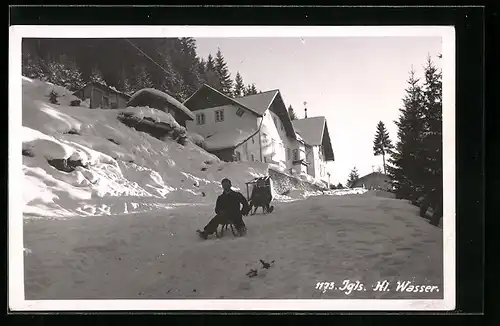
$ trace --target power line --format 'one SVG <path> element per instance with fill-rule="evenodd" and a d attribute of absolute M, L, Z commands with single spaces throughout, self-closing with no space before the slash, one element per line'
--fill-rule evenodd
<path fill-rule="evenodd" d="M 161 69 L 168 75 L 170 74 L 167 70 L 155 61 L 143 51 L 135 45 L 129 40 L 125 38 L 126 41 L 130 44 L 136 49 L 139 51 L 151 61 Z"/>

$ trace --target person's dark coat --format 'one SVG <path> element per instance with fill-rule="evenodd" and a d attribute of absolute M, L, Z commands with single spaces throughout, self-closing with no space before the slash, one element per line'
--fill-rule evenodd
<path fill-rule="evenodd" d="M 248 214 L 249 208 L 249 204 L 245 197 L 239 192 L 231 190 L 226 193 L 225 192 L 218 197 L 216 202 L 215 213 L 218 215 L 223 214 L 227 214 L 232 217 L 239 218 L 243 215 Z M 240 207 L 241 204 L 244 207 Z"/>

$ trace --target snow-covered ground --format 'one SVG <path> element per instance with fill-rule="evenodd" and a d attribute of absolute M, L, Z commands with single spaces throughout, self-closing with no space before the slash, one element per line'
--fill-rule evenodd
<path fill-rule="evenodd" d="M 220 179 L 227 177 L 233 181 L 234 188 L 245 193 L 245 182 L 267 173 L 269 165 L 257 162 L 243 163 L 225 163 L 190 142 L 185 147 L 169 139 L 160 140 L 126 126 L 117 120 L 118 113 L 126 112 L 164 122 L 176 124 L 170 115 L 147 107 L 105 110 L 69 106 L 75 97 L 64 88 L 23 77 L 23 178 L 22 183 L 24 206 L 25 288 L 27 299 L 234 298 L 442 298 L 442 229 L 433 227 L 417 215 L 417 208 L 405 202 L 361 189 L 345 189 L 326 192 L 322 195 L 292 189 L 286 197 L 275 194 L 275 211 L 271 214 L 245 217 L 249 235 L 237 239 L 229 232 L 221 239 L 203 241 L 196 237 L 195 230 L 204 226 L 213 215 L 214 201 L 220 190 Z M 395 288 L 397 281 L 412 281 L 416 284 L 439 286 L 440 292 L 431 293 L 373 292 L 371 286 L 382 280 L 389 280 Z M 340 291 L 316 289 L 317 282 L 335 282 L 339 285 L 345 280 L 363 282 L 368 291 L 354 291 L 348 294 Z M 78 167 L 70 174 L 56 169 L 46 161 L 59 158 L 81 160 L 88 168 Z M 51 104 L 47 96 L 53 89 L 59 94 L 59 104 Z M 262 270 L 259 259 L 275 262 L 271 268 Z M 255 268 L 258 275 L 252 278 L 245 274 Z"/>
<path fill-rule="evenodd" d="M 177 205 L 163 211 L 115 216 L 96 216 L 63 220 L 38 219 L 25 221 L 25 285 L 26 299 L 57 299 L 222 298 L 230 299 L 245 298 L 334 298 L 339 299 L 358 298 L 380 298 L 441 299 L 443 294 L 442 269 L 442 229 L 431 226 L 427 221 L 417 216 L 417 208 L 399 200 L 368 195 L 352 195 L 338 196 L 324 195 L 287 203 L 276 203 L 275 212 L 267 215 L 258 214 L 244 218 L 248 228 L 247 236 L 236 239 L 229 230 L 221 239 L 200 240 L 193 231 L 204 226 L 213 214 L 213 205 Z M 349 294 L 336 290 L 316 290 L 316 282 L 335 282 L 340 286 L 344 280 L 363 283 L 368 291 L 353 291 Z M 397 281 L 409 281 L 413 284 L 437 286 L 441 292 L 425 293 L 395 292 Z M 372 286 L 383 279 L 391 282 L 392 291 L 374 293 Z M 275 263 L 267 270 L 262 268 L 260 260 Z M 257 276 L 251 277 L 245 275 L 252 269 L 257 269 Z"/>

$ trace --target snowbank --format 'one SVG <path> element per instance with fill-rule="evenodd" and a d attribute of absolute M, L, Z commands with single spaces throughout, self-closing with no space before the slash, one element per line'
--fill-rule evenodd
<path fill-rule="evenodd" d="M 183 146 L 168 139 L 163 141 L 120 123 L 117 118 L 121 113 L 132 113 L 140 118 L 149 117 L 155 121 L 176 124 L 170 114 L 150 108 L 140 107 L 112 110 L 91 109 L 68 106 L 76 98 L 65 88 L 23 77 L 23 192 L 25 216 L 75 216 L 132 213 L 158 208 L 167 208 L 176 203 L 213 203 L 220 190 L 220 180 L 226 177 L 232 180 L 235 189 L 244 190 L 246 181 L 267 174 L 267 165 L 258 162 L 244 163 L 226 163 L 190 142 Z M 53 159 L 66 159 L 77 160 L 87 167 L 77 167 L 70 173 L 60 171 L 48 163 Z M 51 104 L 47 95 L 54 89 L 59 95 L 59 104 Z"/>

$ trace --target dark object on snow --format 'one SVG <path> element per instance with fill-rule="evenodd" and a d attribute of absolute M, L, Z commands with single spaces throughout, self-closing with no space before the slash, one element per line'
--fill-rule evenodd
<path fill-rule="evenodd" d="M 440 220 L 443 215 L 443 211 L 442 194 L 438 193 L 439 192 L 434 189 L 427 193 L 420 204 L 420 208 L 419 213 L 420 217 L 426 218 L 427 212 L 430 207 L 433 211 L 433 213 L 430 222 L 431 225 L 438 226 Z"/>
<path fill-rule="evenodd" d="M 70 102 L 70 106 L 80 106 L 81 102 L 81 100 L 73 100 Z"/>
<path fill-rule="evenodd" d="M 120 145 L 120 143 L 115 140 L 111 138 L 108 138 L 108 141 L 112 142 L 117 145 Z"/>
<path fill-rule="evenodd" d="M 80 133 L 75 129 L 71 129 L 68 131 L 64 133 L 67 134 L 71 134 L 80 135 Z"/>
<path fill-rule="evenodd" d="M 201 193 L 204 198 L 206 196 L 205 192 L 203 192 Z"/>
<path fill-rule="evenodd" d="M 246 199 L 241 193 L 233 191 L 231 188 L 231 181 L 225 178 L 221 183 L 224 190 L 224 192 L 217 198 L 215 210 L 216 215 L 211 219 L 202 232 L 205 237 L 211 234 L 215 233 L 218 237 L 223 235 L 224 230 L 230 225 L 235 235 L 234 228 L 240 236 L 246 235 L 246 226 L 243 220 L 242 216 L 249 211 L 249 205 Z M 218 225 L 222 225 L 221 235 L 217 234 Z"/>
<path fill-rule="evenodd" d="M 253 216 L 259 207 L 262 207 L 263 214 L 271 213 L 274 209 L 274 206 L 271 206 L 270 204 L 272 200 L 272 187 L 271 180 L 270 176 L 256 178 L 246 183 L 247 189 L 247 198 L 249 191 L 249 185 L 252 185 L 252 192 L 250 198 L 250 211 L 254 206 L 255 208 L 252 214 Z"/>
<path fill-rule="evenodd" d="M 206 167 L 202 167 L 201 170 L 201 171 L 205 171 L 208 169 Z"/>
<path fill-rule="evenodd" d="M 31 149 L 22 149 L 22 155 L 25 156 L 30 157 L 34 157 L 35 155 L 32 151 Z"/>
<path fill-rule="evenodd" d="M 266 262 L 261 259 L 258 261 L 260 261 L 264 269 L 269 269 L 272 265 L 274 262 L 274 260 L 269 263 Z"/>
<path fill-rule="evenodd" d="M 256 269 L 252 269 L 247 273 L 246 274 L 247 276 L 251 278 L 252 277 L 254 277 L 258 275 L 258 271 Z"/>
<path fill-rule="evenodd" d="M 58 100 L 57 99 L 59 95 L 53 90 L 49 93 L 49 102 L 53 104 L 59 104 Z"/>
<path fill-rule="evenodd" d="M 80 166 L 81 167 L 87 168 L 87 166 L 83 164 L 81 160 L 61 159 L 49 159 L 51 160 L 47 160 L 50 165 L 59 170 L 68 173 L 74 171 L 76 167 Z"/>

